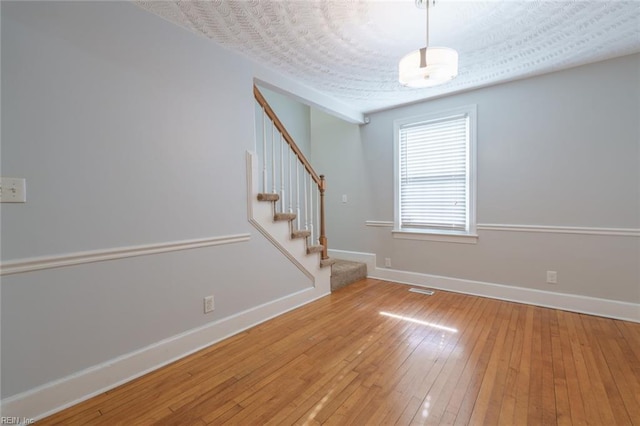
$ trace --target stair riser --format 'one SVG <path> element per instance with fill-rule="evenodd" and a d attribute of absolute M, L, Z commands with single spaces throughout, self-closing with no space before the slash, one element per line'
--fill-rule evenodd
<path fill-rule="evenodd" d="M 367 269 L 365 264 L 357 264 L 346 267 L 344 265 L 334 264 L 334 268 L 331 278 L 331 287 L 332 291 L 336 290 L 363 279 L 367 277 Z"/>

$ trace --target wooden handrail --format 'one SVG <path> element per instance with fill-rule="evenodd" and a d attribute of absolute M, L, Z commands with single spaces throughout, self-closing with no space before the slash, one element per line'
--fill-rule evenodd
<path fill-rule="evenodd" d="M 267 115 L 272 121 L 277 129 L 283 136 L 286 142 L 287 142 L 313 179 L 320 188 L 321 185 L 321 180 L 317 173 L 313 169 L 311 165 L 294 141 L 284 126 L 278 118 L 275 113 L 269 105 L 266 100 L 257 87 L 254 84 L 254 95 L 256 100 L 264 110 Z"/>
<path fill-rule="evenodd" d="M 320 200 L 320 216 L 319 220 L 320 224 L 319 242 L 323 247 L 321 255 L 322 260 L 328 259 L 328 246 L 325 229 L 325 219 L 324 196 L 326 185 L 325 177 L 316 173 L 309 162 L 294 141 L 286 129 L 268 103 L 256 85 L 253 88 L 255 99 L 273 123 L 309 174 L 317 185 L 319 190 Z"/>

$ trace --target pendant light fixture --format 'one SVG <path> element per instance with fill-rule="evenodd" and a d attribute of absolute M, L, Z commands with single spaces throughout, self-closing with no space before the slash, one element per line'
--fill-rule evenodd
<path fill-rule="evenodd" d="M 399 63 L 399 81 L 402 85 L 413 88 L 423 88 L 430 87 L 445 83 L 456 77 L 458 72 L 458 54 L 455 50 L 444 47 L 429 47 L 429 4 L 430 0 L 415 0 L 416 7 L 421 8 L 424 4 L 426 8 L 426 43 L 425 47 L 411 52 L 403 57 Z"/>

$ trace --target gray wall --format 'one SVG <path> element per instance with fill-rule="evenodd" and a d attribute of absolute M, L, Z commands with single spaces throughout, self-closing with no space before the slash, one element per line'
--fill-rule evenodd
<path fill-rule="evenodd" d="M 307 159 L 309 159 L 311 154 L 310 127 L 310 107 L 295 100 L 291 97 L 273 91 L 263 87 L 259 87 L 259 89 L 288 132 Z"/>
<path fill-rule="evenodd" d="M 394 269 L 640 303 L 640 240 L 636 237 L 481 231 L 477 245 L 393 239 L 389 228 L 365 227 L 365 220 L 393 221 L 393 120 L 468 104 L 478 104 L 478 153 L 477 220 L 479 224 L 496 224 L 602 228 L 640 228 L 640 55 L 634 55 L 372 114 L 370 124 L 358 127 L 312 110 L 312 149 L 316 166 L 328 175 L 328 236 L 331 248 L 376 253 L 379 267 L 384 258 L 391 258 Z M 547 269 L 558 271 L 558 284 L 554 286 L 545 283 Z M 349 193 L 350 202 L 345 204 L 339 199 L 342 193 Z"/>
<path fill-rule="evenodd" d="M 361 137 L 361 127 L 312 108 L 311 117 L 312 162 L 317 171 L 326 175 L 326 188 L 325 196 L 328 246 L 332 249 L 346 249 L 362 251 L 369 251 L 373 249 L 363 233 L 364 222 L 363 217 L 369 217 L 370 207 L 368 200 L 372 193 L 368 173 L 367 151 L 363 145 Z M 347 203 L 342 202 L 342 196 L 347 196 Z"/>
<path fill-rule="evenodd" d="M 27 178 L 27 204 L 2 204 L 2 261 L 245 233 L 252 234 L 249 242 L 117 260 L 4 276 L 1 285 L 2 398 L 11 396 L 165 339 L 311 286 L 310 281 L 259 234 L 247 222 L 245 151 L 254 147 L 254 111 L 252 63 L 132 5 L 124 2 L 1 2 L 2 11 L 2 176 Z M 216 295 L 216 311 L 203 315 L 203 296 Z"/>

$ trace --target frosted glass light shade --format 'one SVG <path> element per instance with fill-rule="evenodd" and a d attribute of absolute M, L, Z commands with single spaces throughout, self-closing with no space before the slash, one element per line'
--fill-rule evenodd
<path fill-rule="evenodd" d="M 422 88 L 435 86 L 449 81 L 456 77 L 458 73 L 458 54 L 455 50 L 444 47 L 428 47 L 426 50 L 426 67 L 421 58 L 421 49 L 411 52 L 403 57 L 399 63 L 399 81 L 402 85 L 414 88 Z"/>

